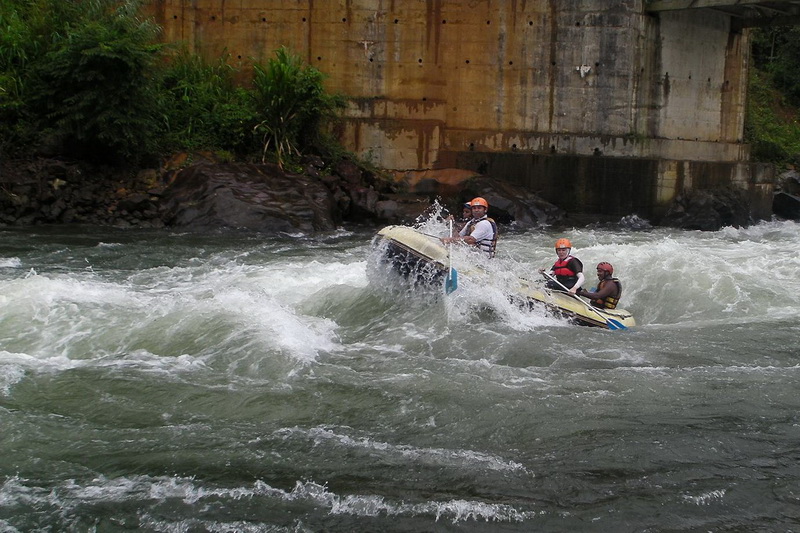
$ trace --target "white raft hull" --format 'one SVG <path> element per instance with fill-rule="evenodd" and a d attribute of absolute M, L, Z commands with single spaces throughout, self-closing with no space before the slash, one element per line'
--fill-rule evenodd
<path fill-rule="evenodd" d="M 608 329 L 621 329 L 620 325 L 627 328 L 637 325 L 631 313 L 624 309 L 601 309 L 593 307 L 576 297 L 559 291 L 553 291 L 522 281 L 520 283 L 519 296 L 524 298 L 529 302 L 539 302 L 559 314 L 579 324 Z M 615 327 L 609 328 L 609 321 L 613 321 Z"/>

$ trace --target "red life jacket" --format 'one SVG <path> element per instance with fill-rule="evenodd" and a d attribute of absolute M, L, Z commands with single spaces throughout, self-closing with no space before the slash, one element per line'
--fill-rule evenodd
<path fill-rule="evenodd" d="M 556 277 L 576 277 L 578 273 L 569 268 L 569 264 L 573 259 L 578 260 L 570 255 L 569 255 L 563 260 L 557 260 L 554 264 L 552 268 L 553 272 Z"/>
<path fill-rule="evenodd" d="M 552 270 L 558 282 L 567 288 L 572 288 L 577 283 L 578 277 L 578 272 L 573 271 L 569 266 L 572 261 L 576 261 L 582 268 L 582 263 L 576 258 L 570 255 L 569 255 L 563 260 L 557 260 L 553 265 Z"/>

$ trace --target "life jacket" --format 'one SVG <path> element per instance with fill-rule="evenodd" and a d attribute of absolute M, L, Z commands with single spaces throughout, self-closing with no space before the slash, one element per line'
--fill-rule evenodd
<path fill-rule="evenodd" d="M 490 258 L 494 258 L 498 234 L 496 222 L 491 218 L 485 215 L 478 220 L 472 219 L 469 223 L 467 234 L 471 234 L 474 230 L 477 223 L 483 220 L 489 221 L 492 227 L 493 235 L 491 239 L 484 239 L 475 243 L 475 246 L 487 253 Z"/>
<path fill-rule="evenodd" d="M 456 220 L 454 227 L 454 235 L 459 235 L 462 229 L 468 225 L 472 219 L 471 217 L 469 218 L 460 218 Z"/>
<path fill-rule="evenodd" d="M 570 255 L 569 255 L 563 260 L 557 260 L 552 267 L 552 271 L 559 282 L 568 288 L 570 288 L 578 281 L 577 272 L 573 271 L 569 266 L 570 262 L 574 259 L 580 263 L 578 259 Z"/>
<path fill-rule="evenodd" d="M 617 286 L 617 290 L 616 297 L 612 296 L 608 296 L 602 299 L 591 300 L 591 304 L 595 307 L 609 309 L 615 309 L 621 297 L 622 291 L 621 282 L 616 278 L 612 278 L 601 281 L 598 285 L 598 293 L 607 282 L 614 282 Z"/>

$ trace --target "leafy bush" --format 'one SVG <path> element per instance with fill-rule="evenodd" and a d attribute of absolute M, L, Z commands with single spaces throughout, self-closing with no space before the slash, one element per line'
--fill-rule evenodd
<path fill-rule="evenodd" d="M 276 51 L 276 57 L 269 60 L 266 66 L 255 64 L 253 82 L 255 108 L 260 120 L 253 130 L 262 137 L 262 160 L 266 159 L 267 153 L 272 152 L 279 166 L 283 167 L 287 160 L 300 154 L 301 149 L 307 149 L 319 141 L 322 130 L 326 123 L 334 117 L 337 110 L 344 107 L 345 102 L 343 97 L 326 93 L 324 86 L 325 75 L 313 67 L 304 65 L 300 57 L 289 52 L 287 48 L 283 47 Z"/>
<path fill-rule="evenodd" d="M 54 35 L 58 34 L 64 24 L 73 18 L 76 6 L 71 2 L 65 2 L 58 0 L 35 0 L 24 2 L 17 0 L 0 0 L 0 138 L 4 149 L 12 145 L 33 142 L 38 128 L 32 123 L 34 114 L 29 103 L 30 70 L 51 48 Z"/>
<path fill-rule="evenodd" d="M 62 142 L 67 150 L 85 158 L 115 161 L 130 161 L 152 152 L 157 124 L 157 110 L 150 80 L 161 45 L 153 43 L 159 27 L 138 18 L 139 2 L 115 2 L 111 0 L 95 0 L 81 3 L 87 10 L 81 23 L 66 27 L 63 33 L 55 34 L 54 45 L 33 68 L 31 102 L 40 112 L 39 118 L 42 126 L 51 129 L 55 137 Z"/>
<path fill-rule="evenodd" d="M 250 92 L 235 83 L 236 70 L 226 62 L 227 58 L 223 57 L 213 64 L 208 64 L 200 57 L 181 50 L 170 59 L 160 81 L 161 109 L 164 134 L 162 148 L 168 150 L 224 150 L 244 154 L 256 149 L 252 131 L 255 121 L 255 113 Z"/>
<path fill-rule="evenodd" d="M 236 83 L 244 74 L 228 64 L 226 56 L 210 63 L 184 50 L 157 44 L 158 26 L 139 17 L 142 0 L 0 0 L 0 148 L 7 152 L 14 149 L 31 151 L 46 145 L 48 153 L 60 152 L 77 158 L 129 164 L 175 151 L 216 151 L 244 158 L 271 156 L 281 165 L 302 151 L 323 148 L 332 153 L 342 150 L 322 132 L 324 127 L 344 103 L 342 96 L 326 94 L 323 84 L 325 76 L 282 47 L 265 67 L 257 63 L 253 69 L 253 88 L 245 88 Z"/>
<path fill-rule="evenodd" d="M 797 106 L 800 102 L 800 31 L 794 28 L 770 28 L 753 31 L 753 63 L 748 89 L 748 98 L 745 125 L 745 140 L 751 144 L 751 156 L 754 160 L 785 164 L 797 159 L 800 154 L 800 129 Z"/>

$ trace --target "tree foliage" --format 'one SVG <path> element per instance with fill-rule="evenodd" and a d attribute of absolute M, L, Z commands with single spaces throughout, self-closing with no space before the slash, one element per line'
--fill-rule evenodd
<path fill-rule="evenodd" d="M 39 111 L 42 125 L 50 128 L 68 150 L 82 156 L 103 155 L 116 159 L 132 160 L 151 150 L 157 110 L 153 104 L 151 79 L 160 45 L 153 43 L 159 29 L 154 24 L 137 18 L 138 2 L 125 2 L 120 5 L 106 0 L 94 0 L 83 4 L 88 8 L 80 24 L 66 27 L 64 34 L 56 34 L 52 47 L 34 67 L 31 77 L 35 88 L 30 101 Z"/>
<path fill-rule="evenodd" d="M 790 27 L 774 27 L 753 30 L 752 67 L 748 89 L 748 101 L 745 125 L 745 138 L 751 145 L 752 159 L 782 164 L 796 164 L 800 158 L 800 125 L 798 121 L 798 107 L 800 103 L 800 28 Z"/>
<path fill-rule="evenodd" d="M 37 146 L 79 158 L 124 163 L 132 163 L 174 151 L 223 150 L 244 158 L 271 158 L 282 164 L 301 151 L 313 150 L 323 136 L 321 129 L 345 103 L 342 97 L 325 93 L 323 73 L 305 65 L 285 48 L 277 51 L 274 60 L 253 67 L 252 89 L 236 83 L 248 75 L 229 65 L 226 56 L 210 62 L 180 49 L 157 43 L 158 26 L 140 17 L 142 0 L 0 0 L 0 150 L 32 150 Z"/>
<path fill-rule="evenodd" d="M 753 63 L 756 68 L 768 74 L 774 86 L 786 96 L 788 103 L 794 106 L 800 106 L 800 27 L 780 27 L 780 26 L 755 30 L 753 34 Z"/>

